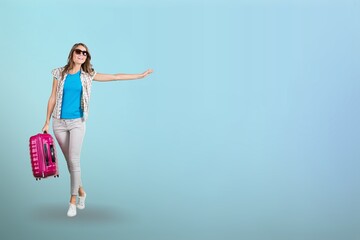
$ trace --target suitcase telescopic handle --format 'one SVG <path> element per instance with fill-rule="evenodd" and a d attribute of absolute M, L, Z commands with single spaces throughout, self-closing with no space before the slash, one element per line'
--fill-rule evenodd
<path fill-rule="evenodd" d="M 54 164 L 56 162 L 55 153 L 54 147 L 53 144 L 50 144 L 50 153 L 52 161 Z"/>
<path fill-rule="evenodd" d="M 47 148 L 47 144 L 44 143 L 43 147 L 44 151 L 45 160 L 46 166 L 49 166 L 49 160 Z"/>

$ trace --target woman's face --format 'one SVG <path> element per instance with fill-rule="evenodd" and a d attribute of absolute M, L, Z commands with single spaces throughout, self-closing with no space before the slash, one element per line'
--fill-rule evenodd
<path fill-rule="evenodd" d="M 86 60 L 88 54 L 87 53 L 86 48 L 81 45 L 80 45 L 76 47 L 73 53 L 72 59 L 75 64 L 83 64 Z"/>

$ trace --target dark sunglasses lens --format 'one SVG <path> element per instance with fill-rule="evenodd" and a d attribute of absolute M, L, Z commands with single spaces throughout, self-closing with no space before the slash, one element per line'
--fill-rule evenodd
<path fill-rule="evenodd" d="M 77 54 L 81 54 L 82 52 L 82 55 L 87 56 L 87 51 L 82 51 L 78 49 L 75 49 L 75 53 Z"/>

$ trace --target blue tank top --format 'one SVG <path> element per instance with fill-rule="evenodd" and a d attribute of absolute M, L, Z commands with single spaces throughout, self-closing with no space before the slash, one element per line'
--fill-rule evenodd
<path fill-rule="evenodd" d="M 81 71 L 78 72 L 74 74 L 67 74 L 64 85 L 62 104 L 61 113 L 61 118 L 64 119 L 72 119 L 79 118 L 83 117 L 83 112 L 81 108 L 82 85 L 80 77 Z"/>

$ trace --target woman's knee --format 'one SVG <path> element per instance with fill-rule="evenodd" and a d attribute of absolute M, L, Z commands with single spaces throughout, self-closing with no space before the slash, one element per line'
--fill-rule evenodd
<path fill-rule="evenodd" d="M 79 171 L 81 170 L 80 165 L 80 159 L 70 159 L 68 162 L 70 171 Z"/>

